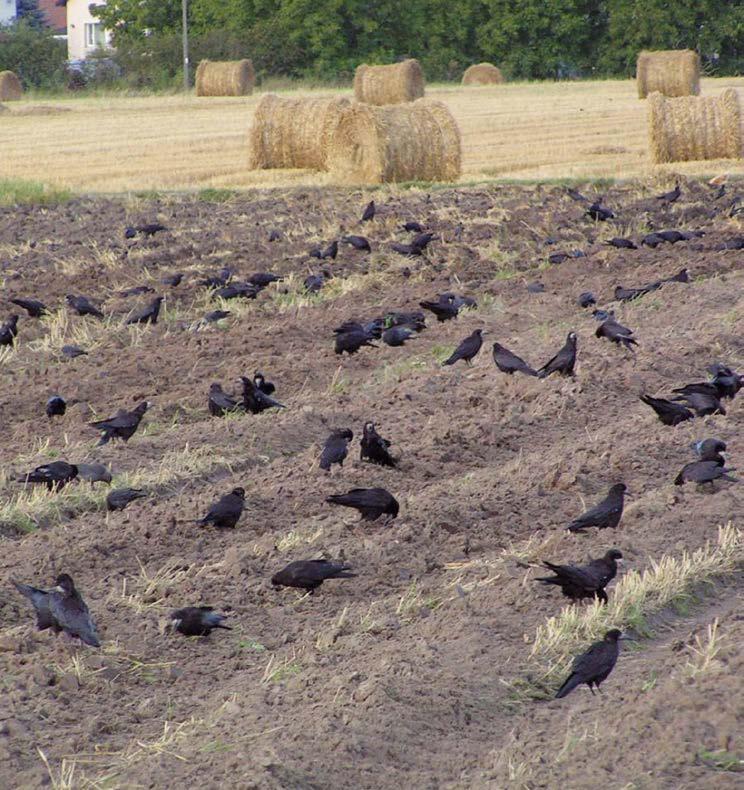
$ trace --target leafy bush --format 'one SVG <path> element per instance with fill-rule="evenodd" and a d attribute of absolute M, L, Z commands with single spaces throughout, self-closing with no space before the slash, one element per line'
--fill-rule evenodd
<path fill-rule="evenodd" d="M 50 88 L 61 86 L 64 82 L 65 66 L 67 54 L 67 48 L 64 42 L 54 38 L 53 32 L 45 28 L 35 28 L 27 21 L 22 20 L 10 26 L 0 28 L 0 70 L 11 70 L 18 75 L 25 88 L 35 87 Z"/>

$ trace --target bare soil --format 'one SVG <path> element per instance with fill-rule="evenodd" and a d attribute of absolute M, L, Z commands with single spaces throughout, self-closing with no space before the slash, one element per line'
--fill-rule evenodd
<path fill-rule="evenodd" d="M 614 223 L 593 223 L 561 187 L 484 187 L 363 193 L 337 190 L 263 191 L 212 204 L 187 197 L 75 200 L 60 206 L 5 209 L 0 214 L 0 264 L 4 297 L 33 296 L 62 309 L 66 293 L 82 293 L 101 303 L 109 323 L 75 317 L 47 343 L 52 325 L 21 316 L 18 347 L 0 367 L 0 466 L 10 478 L 52 458 L 109 463 L 115 473 L 151 473 L 150 495 L 120 513 L 68 508 L 47 516 L 31 532 L 0 524 L 0 787 L 64 787 L 429 788 L 733 788 L 741 776 L 700 755 L 724 750 L 743 759 L 741 577 L 707 589 L 691 615 L 665 614 L 655 637 L 624 653 L 598 696 L 583 688 L 562 701 L 538 702 L 516 698 L 510 683 L 526 675 L 534 629 L 564 606 L 559 594 L 531 582 L 534 560 L 583 561 L 616 545 L 633 569 L 702 546 L 742 510 L 740 486 L 722 483 L 708 490 L 672 485 L 695 440 L 714 435 L 728 443 L 731 466 L 742 466 L 742 397 L 726 405 L 728 413 L 665 428 L 638 399 L 638 393 L 669 394 L 672 387 L 705 379 L 711 361 L 744 366 L 743 252 L 714 249 L 743 231 L 740 217 L 729 218 L 706 184 L 689 181 L 672 207 L 653 199 L 667 184 L 635 184 L 608 188 L 605 200 L 619 215 Z M 352 357 L 334 355 L 332 329 L 344 320 L 411 308 L 447 289 L 474 296 L 480 306 L 443 325 L 427 317 L 428 328 L 405 348 L 365 348 Z M 99 626 L 103 649 L 84 649 L 34 629 L 32 614 L 9 580 L 49 586 L 61 570 L 73 575 Z M 238 306 L 222 325 L 195 330 L 192 323 L 214 306 L 196 280 L 223 267 L 296 275 Z M 237 393 L 239 376 L 259 369 L 274 383 L 286 410 L 219 420 L 209 416 L 205 402 L 211 381 Z M 323 556 L 343 558 L 359 571 L 356 580 L 327 582 L 313 597 L 272 589 L 268 578 L 289 561 Z M 494 367 L 489 346 L 498 340 L 537 366 L 554 355 L 572 329 L 580 339 L 575 379 L 506 377 Z M 385 486 L 400 500 L 402 513 L 391 525 L 369 524 L 324 503 L 325 496 L 359 486 Z M 331 298 L 297 299 L 294 281 L 322 268 L 306 251 L 349 231 L 370 237 L 371 255 L 342 246 L 337 261 L 321 264 L 348 287 L 329 283 Z M 621 479 L 633 494 L 618 531 L 569 535 L 566 524 Z M 168 611 L 189 604 L 210 604 L 228 614 L 233 630 L 193 639 L 162 632 Z M 144 399 L 155 404 L 129 443 L 96 448 L 97 433 L 86 424 Z M 593 336 L 598 323 L 575 300 L 587 289 L 634 331 L 640 345 L 634 357 Z M 239 484 L 247 489 L 247 511 L 234 531 L 216 531 L 193 524 L 215 498 Z M 674 227 L 705 230 L 705 237 L 655 249 L 615 250 L 604 239 Z M 117 291 L 145 284 L 168 297 L 158 326 L 125 330 L 122 319 L 153 294 L 122 299 Z M 371 418 L 401 460 L 397 471 L 361 463 L 356 438 Z M 356 436 L 346 465 L 327 474 L 316 467 L 320 448 L 331 427 L 350 427 Z M 424 256 L 407 260 L 389 250 L 390 241 L 408 241 L 400 223 L 414 218 L 439 234 Z M 717 617 L 723 646 L 712 669 L 690 678 L 695 639 Z M 442 357 L 477 326 L 490 332 L 473 367 L 441 368 Z M 687 266 L 692 283 L 672 283 L 628 305 L 611 301 L 615 285 L 637 286 L 677 272 Z M 173 451 L 209 460 L 194 474 L 156 476 Z M 169 229 L 151 239 L 124 240 L 124 226 L 158 220 Z M 78 342 L 83 323 L 89 354 L 69 362 L 58 354 L 63 343 Z M 65 417 L 47 422 L 43 404 L 55 392 L 70 403 Z M 378 202 L 378 218 L 360 227 L 357 219 L 370 196 Z M 160 277 L 179 270 L 187 275 L 177 289 L 159 285 Z M 579 249 L 586 255 L 549 265 L 548 254 Z M 0 503 L 18 496 L 20 484 L 4 480 Z M 532 294 L 525 286 L 539 280 L 546 289 Z"/>

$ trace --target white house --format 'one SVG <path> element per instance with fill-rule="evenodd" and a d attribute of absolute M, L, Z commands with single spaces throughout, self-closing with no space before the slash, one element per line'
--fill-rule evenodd
<path fill-rule="evenodd" d="M 11 23 L 16 18 L 16 0 L 0 0 L 0 26 L 7 25 Z"/>
<path fill-rule="evenodd" d="M 111 37 L 109 32 L 104 29 L 102 23 L 91 14 L 91 7 L 105 5 L 105 1 L 91 2 L 91 0 L 58 0 L 58 5 L 65 5 L 67 10 L 67 27 L 68 59 L 72 61 L 83 60 L 96 50 L 110 46 Z"/>

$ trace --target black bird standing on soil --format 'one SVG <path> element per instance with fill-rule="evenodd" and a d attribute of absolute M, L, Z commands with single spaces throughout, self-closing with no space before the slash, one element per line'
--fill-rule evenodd
<path fill-rule="evenodd" d="M 270 272 L 256 272 L 249 277 L 246 281 L 250 284 L 260 288 L 264 288 L 275 282 L 281 282 L 284 278 L 283 276 Z"/>
<path fill-rule="evenodd" d="M 640 396 L 640 400 L 654 410 L 662 423 L 669 426 L 675 426 L 687 420 L 695 418 L 693 412 L 683 405 L 664 399 L 654 398 L 644 394 Z"/>
<path fill-rule="evenodd" d="M 570 532 L 580 532 L 589 527 L 608 528 L 616 528 L 621 520 L 624 506 L 624 497 L 628 487 L 623 483 L 618 483 L 611 487 L 605 499 L 570 523 L 567 528 Z"/>
<path fill-rule="evenodd" d="M 502 372 L 511 375 L 517 371 L 529 376 L 538 376 L 537 372 L 531 367 L 521 358 L 505 347 L 497 343 L 493 343 L 493 359 L 498 369 Z"/>
<path fill-rule="evenodd" d="M 140 489 L 126 488 L 121 489 L 116 489 L 112 491 L 107 495 L 106 502 L 107 510 L 111 512 L 116 511 L 123 510 L 133 501 L 147 496 L 146 492 Z"/>
<path fill-rule="evenodd" d="M 442 366 L 454 365 L 458 360 L 464 360 L 469 367 L 472 363 L 472 359 L 478 354 L 482 346 L 482 339 L 483 329 L 476 329 L 473 333 L 460 342 L 458 346 L 449 358 L 442 363 Z"/>
<path fill-rule="evenodd" d="M 442 322 L 456 318 L 459 312 L 459 308 L 455 305 L 453 300 L 449 299 L 445 299 L 440 296 L 438 301 L 422 301 L 418 304 L 423 308 L 433 313 L 439 322 Z"/>
<path fill-rule="evenodd" d="M 17 325 L 19 316 L 14 314 L 9 317 L 7 321 L 0 326 L 0 346 L 9 346 L 13 345 L 18 334 Z"/>
<path fill-rule="evenodd" d="M 322 585 L 325 580 L 336 578 L 344 579 L 353 578 L 358 574 L 350 572 L 353 566 L 321 559 L 305 561 L 293 561 L 282 570 L 272 576 L 271 583 L 276 589 L 284 586 L 304 589 L 311 593 Z"/>
<path fill-rule="evenodd" d="M 690 448 L 697 454 L 700 460 L 705 461 L 714 461 L 720 466 L 725 466 L 725 460 L 722 454 L 726 451 L 727 447 L 726 443 L 720 440 L 713 438 L 709 438 L 693 443 Z"/>
<path fill-rule="evenodd" d="M 75 587 L 72 578 L 67 574 L 60 574 L 56 580 L 56 586 L 47 592 L 18 582 L 13 582 L 17 590 L 32 602 L 37 616 L 37 626 L 39 630 L 52 629 L 57 633 L 61 631 L 78 638 L 85 643 L 94 647 L 101 647 L 96 628 L 92 620 L 88 607 Z"/>
<path fill-rule="evenodd" d="M 688 482 L 692 482 L 700 484 L 711 483 L 718 479 L 722 479 L 731 482 L 738 482 L 737 478 L 731 477 L 728 473 L 735 471 L 735 468 L 727 468 L 723 465 L 719 464 L 717 460 L 702 460 L 689 463 L 684 466 L 675 479 L 674 483 L 678 486 Z"/>
<path fill-rule="evenodd" d="M 337 331 L 334 343 L 334 350 L 336 354 L 340 355 L 346 352 L 349 356 L 355 353 L 364 346 L 378 348 L 372 341 L 374 338 L 368 331 L 361 327 L 358 328 L 351 328 L 346 331 Z"/>
<path fill-rule="evenodd" d="M 695 385 L 689 385 L 672 391 L 679 395 L 672 400 L 677 401 L 681 401 L 685 403 L 700 417 L 716 414 L 726 415 L 726 410 L 722 405 L 717 393 L 715 386 L 709 385 L 711 390 L 698 389 Z"/>
<path fill-rule="evenodd" d="M 161 280 L 162 284 L 171 286 L 172 287 L 177 287 L 181 282 L 183 278 L 183 273 L 176 273 L 164 276 Z"/>
<path fill-rule="evenodd" d="M 133 238 L 138 233 L 147 236 L 153 236 L 159 232 L 167 230 L 166 226 L 160 223 L 154 222 L 126 228 L 125 231 L 125 238 Z"/>
<path fill-rule="evenodd" d="M 399 512 L 399 504 L 389 491 L 382 488 L 360 489 L 360 488 L 350 490 L 347 494 L 337 495 L 332 495 L 326 498 L 326 502 L 355 509 L 360 512 L 362 520 L 376 520 L 385 514 L 395 518 Z"/>
<path fill-rule="evenodd" d="M 48 418 L 50 419 L 55 416 L 63 416 L 66 412 L 67 405 L 65 400 L 61 396 L 55 395 L 48 399 L 45 410 Z"/>
<path fill-rule="evenodd" d="M 184 636 L 207 636 L 215 629 L 233 630 L 223 623 L 227 616 L 215 612 L 211 606 L 200 606 L 196 607 L 185 607 L 171 612 L 169 625 Z"/>
<path fill-rule="evenodd" d="M 582 292 L 579 296 L 577 300 L 580 307 L 585 308 L 596 304 L 596 298 L 592 292 Z"/>
<path fill-rule="evenodd" d="M 208 313 L 203 316 L 202 322 L 207 323 L 215 323 L 228 317 L 232 315 L 231 311 L 217 309 Z"/>
<path fill-rule="evenodd" d="M 266 380 L 263 374 L 257 371 L 254 374 L 253 380 L 256 388 L 266 395 L 272 395 L 276 389 L 275 385 L 271 382 Z"/>
<path fill-rule="evenodd" d="M 42 302 L 35 299 L 18 297 L 8 300 L 12 303 L 20 307 L 26 311 L 31 318 L 39 318 L 48 313 L 48 309 Z"/>
<path fill-rule="evenodd" d="M 365 222 L 373 220 L 375 216 L 376 210 L 375 203 L 372 199 L 365 208 L 361 217 L 361 222 Z"/>
<path fill-rule="evenodd" d="M 391 443 L 379 435 L 373 422 L 369 421 L 363 425 L 363 435 L 361 440 L 360 459 L 383 466 L 394 468 L 397 464 L 397 459 L 390 455 L 388 449 Z"/>
<path fill-rule="evenodd" d="M 602 206 L 602 200 L 600 199 L 596 201 L 587 209 L 586 214 L 592 219 L 596 221 L 606 221 L 615 217 L 614 212 L 608 208 Z"/>
<path fill-rule="evenodd" d="M 234 528 L 241 516 L 244 508 L 245 496 L 245 490 L 241 487 L 237 487 L 229 493 L 223 496 L 216 502 L 212 504 L 207 513 L 203 518 L 194 522 L 200 525 L 205 526 L 210 523 L 219 528 Z"/>
<path fill-rule="evenodd" d="M 320 468 L 326 471 L 330 471 L 331 465 L 336 464 L 343 466 L 344 461 L 347 456 L 349 443 L 353 440 L 353 432 L 348 429 L 334 429 L 326 440 L 321 454 L 319 464 Z"/>
<path fill-rule="evenodd" d="M 221 384 L 217 383 L 211 383 L 208 396 L 208 410 L 212 416 L 221 417 L 228 413 L 239 410 L 239 402 L 223 391 Z"/>
<path fill-rule="evenodd" d="M 243 407 L 245 411 L 254 414 L 258 414 L 266 410 L 273 408 L 284 408 L 286 407 L 257 387 L 253 380 L 242 375 L 241 380 L 243 387 Z"/>
<path fill-rule="evenodd" d="M 398 326 L 392 326 L 384 331 L 381 340 L 387 345 L 393 347 L 399 347 L 404 345 L 409 340 L 413 339 L 417 336 L 417 332 L 414 328 L 403 325 Z"/>
<path fill-rule="evenodd" d="M 16 482 L 33 483 L 38 483 L 45 484 L 48 490 L 59 490 L 78 476 L 78 467 L 63 460 L 51 462 L 37 467 L 30 472 L 16 479 Z"/>
<path fill-rule="evenodd" d="M 639 298 L 659 288 L 661 284 L 657 282 L 638 288 L 628 288 L 618 285 L 614 291 L 614 299 L 618 301 L 631 301 Z"/>
<path fill-rule="evenodd" d="M 632 337 L 633 331 L 628 328 L 621 325 L 613 318 L 609 318 L 600 325 L 595 332 L 595 336 L 599 338 L 603 337 L 616 344 L 621 345 L 630 352 L 634 353 L 632 345 L 638 345 L 637 341 Z"/>
<path fill-rule="evenodd" d="M 631 239 L 615 237 L 605 242 L 606 245 L 611 246 L 618 249 L 627 249 L 634 250 L 639 249 Z"/>
<path fill-rule="evenodd" d="M 154 289 L 148 286 L 135 286 L 118 292 L 118 296 L 125 298 L 146 293 L 150 293 L 154 292 Z"/>
<path fill-rule="evenodd" d="M 563 595 L 574 601 L 580 601 L 585 598 L 596 598 L 606 604 L 608 600 L 605 588 L 616 575 L 617 571 L 617 562 L 622 559 L 622 553 L 616 549 L 611 549 L 601 558 L 592 560 L 585 566 L 563 565 L 557 565 L 547 561 L 543 562 L 544 566 L 556 575 L 551 577 L 538 577 L 533 581 L 560 586 Z"/>
<path fill-rule="evenodd" d="M 81 348 L 77 346 L 73 345 L 65 345 L 61 348 L 61 352 L 63 356 L 69 359 L 73 359 L 84 355 L 88 355 L 88 352 Z"/>
<path fill-rule="evenodd" d="M 563 698 L 580 685 L 586 683 L 594 695 L 593 685 L 599 690 L 600 685 L 609 675 L 616 664 L 619 653 L 619 641 L 621 637 L 621 631 L 617 629 L 611 629 L 605 635 L 602 641 L 594 643 L 586 652 L 575 658 L 571 673 L 556 694 L 556 698 Z"/>
<path fill-rule="evenodd" d="M 568 333 L 566 342 L 559 352 L 541 368 L 537 372 L 538 378 L 545 378 L 555 372 L 565 376 L 573 376 L 577 353 L 577 335 L 573 332 Z"/>
<path fill-rule="evenodd" d="M 670 191 L 657 196 L 656 195 L 656 199 L 665 203 L 669 204 L 673 203 L 677 201 L 681 195 L 681 190 L 679 182 L 677 182 L 674 189 Z"/>
<path fill-rule="evenodd" d="M 143 401 L 131 411 L 121 409 L 112 417 L 104 420 L 88 423 L 93 427 L 103 432 L 97 446 L 101 446 L 112 440 L 117 439 L 127 442 L 136 431 L 142 418 L 151 404 L 149 402 Z"/>
<path fill-rule="evenodd" d="M 342 237 L 342 241 L 350 245 L 356 250 L 360 251 L 371 252 L 371 247 L 369 241 L 366 237 L 355 235 L 351 235 Z"/>
<path fill-rule="evenodd" d="M 733 399 L 738 392 L 744 385 L 744 377 L 734 371 L 729 367 L 720 363 L 715 363 L 707 367 L 707 371 L 712 375 L 711 383 L 716 386 L 720 398 L 726 398 Z"/>
<path fill-rule="evenodd" d="M 68 305 L 77 315 L 81 316 L 90 315 L 98 318 L 103 319 L 103 313 L 90 302 L 87 297 L 69 294 L 65 297 Z"/>
<path fill-rule="evenodd" d="M 158 296 L 153 299 L 149 305 L 133 313 L 126 321 L 126 325 L 141 324 L 149 324 L 156 325 L 158 319 L 160 310 L 164 297 Z"/>

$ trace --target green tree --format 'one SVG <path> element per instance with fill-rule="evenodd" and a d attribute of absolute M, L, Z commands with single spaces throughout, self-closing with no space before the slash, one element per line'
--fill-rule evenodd
<path fill-rule="evenodd" d="M 45 26 L 45 18 L 43 12 L 39 9 L 38 0 L 16 0 L 16 18 L 20 21 L 27 23 L 31 28 L 40 29 Z"/>
<path fill-rule="evenodd" d="M 48 28 L 35 28 L 25 20 L 20 20 L 9 27 L 0 29 L 0 71 L 7 70 L 13 71 L 18 75 L 25 87 L 54 87 L 62 84 L 67 55 L 67 48 L 64 42 L 56 39 L 52 30 Z"/>

